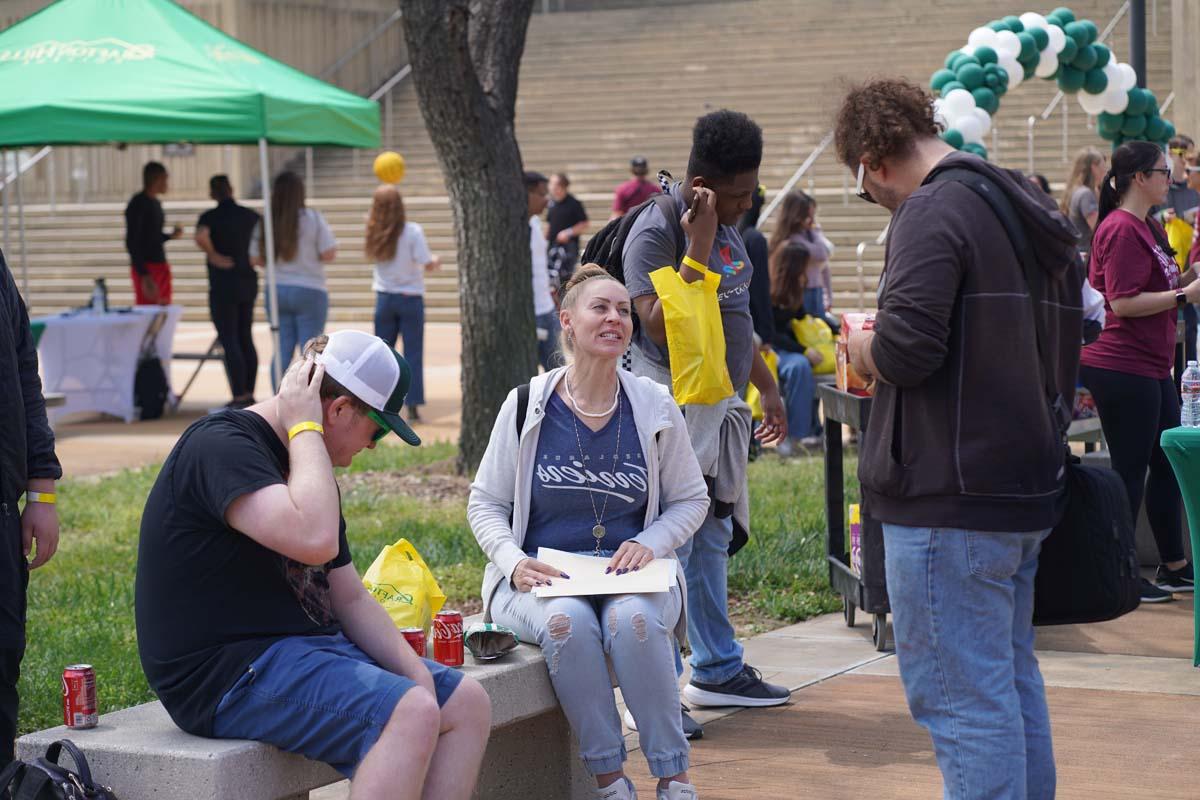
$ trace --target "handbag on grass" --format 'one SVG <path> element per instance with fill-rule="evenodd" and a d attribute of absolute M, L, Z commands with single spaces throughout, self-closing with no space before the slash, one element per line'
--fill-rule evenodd
<path fill-rule="evenodd" d="M 5 790 L 11 790 L 12 800 L 119 800 L 111 788 L 96 784 L 93 780 L 88 762 L 77 746 L 69 740 L 63 739 L 55 742 L 47 748 L 46 755 L 31 762 L 13 761 L 0 774 L 0 796 L 4 796 Z M 74 771 L 59 765 L 58 761 L 63 749 L 70 755 L 75 765 Z"/>
<path fill-rule="evenodd" d="M 1040 309 L 1045 275 L 1034 262 L 1028 239 L 1011 203 L 991 180 L 968 169 L 951 169 L 937 175 L 935 180 L 953 180 L 968 186 L 985 200 L 1002 223 L 1021 264 L 1032 305 L 1042 380 L 1050 413 L 1060 437 L 1064 458 L 1065 485 L 1060 519 L 1042 545 L 1035 582 L 1033 621 L 1035 625 L 1072 624 L 1112 620 L 1137 608 L 1140 602 L 1140 581 L 1133 519 L 1124 483 L 1112 469 L 1081 464 L 1068 448 L 1066 433 L 1071 417 L 1071 408 L 1057 388 L 1047 349 L 1045 325 Z"/>

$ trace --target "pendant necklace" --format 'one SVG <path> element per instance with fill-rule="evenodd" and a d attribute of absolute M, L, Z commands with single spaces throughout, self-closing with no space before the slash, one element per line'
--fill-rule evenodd
<path fill-rule="evenodd" d="M 576 411 L 586 416 L 596 418 L 605 416 L 615 411 L 617 417 L 616 450 L 613 455 L 611 470 L 615 472 L 620 452 L 621 424 L 621 401 L 619 381 L 614 406 L 603 414 L 590 414 L 579 409 L 574 399 L 571 395 L 569 382 L 564 382 L 566 386 L 566 392 L 572 404 L 572 412 L 571 417 L 580 455 L 580 462 L 584 463 L 585 455 L 578 427 L 578 421 L 576 417 Z M 610 495 L 605 493 L 603 504 L 597 513 L 593 490 L 589 485 L 588 493 L 592 508 L 595 525 L 592 530 L 592 535 L 595 540 L 594 556 L 600 557 L 600 545 L 606 534 L 606 529 L 603 523 Z"/>

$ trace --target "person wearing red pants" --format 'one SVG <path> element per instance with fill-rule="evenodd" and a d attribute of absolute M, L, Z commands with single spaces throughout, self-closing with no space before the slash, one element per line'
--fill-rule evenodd
<path fill-rule="evenodd" d="M 169 305 L 172 297 L 171 270 L 165 254 L 164 242 L 179 238 L 184 231 L 177 224 L 169 234 L 163 232 L 165 221 L 163 209 L 159 197 L 168 191 L 168 173 L 162 163 L 151 161 L 143 167 L 143 190 L 132 197 L 125 210 L 126 230 L 125 244 L 131 259 L 131 276 L 137 305 Z"/>

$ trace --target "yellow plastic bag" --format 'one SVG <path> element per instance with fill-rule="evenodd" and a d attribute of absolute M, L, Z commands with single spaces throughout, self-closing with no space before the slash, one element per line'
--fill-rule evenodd
<path fill-rule="evenodd" d="M 813 374 L 834 374 L 836 367 L 836 358 L 835 343 L 831 328 L 825 321 L 810 315 L 793 320 L 791 324 L 794 336 L 799 344 L 805 348 L 814 348 L 821 353 L 823 359 L 820 364 L 813 366 Z"/>
<path fill-rule="evenodd" d="M 721 278 L 718 273 L 706 271 L 703 279 L 689 284 L 682 279 L 674 267 L 664 267 L 648 274 L 662 304 L 671 369 L 674 398 L 678 404 L 715 404 L 734 394 L 726 363 L 726 345 L 717 294 Z"/>
<path fill-rule="evenodd" d="M 1186 271 L 1188 265 L 1186 260 L 1192 247 L 1194 232 L 1192 226 L 1179 217 L 1174 217 L 1164 226 L 1167 233 L 1169 245 L 1175 250 L 1177 262 L 1181 271 Z"/>
<path fill-rule="evenodd" d="M 746 401 L 751 408 L 753 421 L 761 421 L 764 417 L 764 412 L 761 403 L 761 395 L 757 388 L 752 383 L 747 386 Z M 779 381 L 778 368 L 778 355 L 773 349 L 763 352 L 763 358 L 778 386 Z"/>
<path fill-rule="evenodd" d="M 433 616 L 442 608 L 446 598 L 432 573 L 414 546 L 406 539 L 402 538 L 393 545 L 385 546 L 362 578 L 363 585 L 384 607 L 397 627 L 422 627 L 428 636 Z"/>

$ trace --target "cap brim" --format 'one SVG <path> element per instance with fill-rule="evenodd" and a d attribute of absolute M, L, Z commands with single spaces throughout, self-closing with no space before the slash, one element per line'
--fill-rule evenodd
<path fill-rule="evenodd" d="M 404 420 L 397 414 L 391 412 L 375 410 L 377 415 L 386 423 L 387 427 L 408 444 L 414 446 L 420 446 L 421 442 L 420 438 Z"/>

